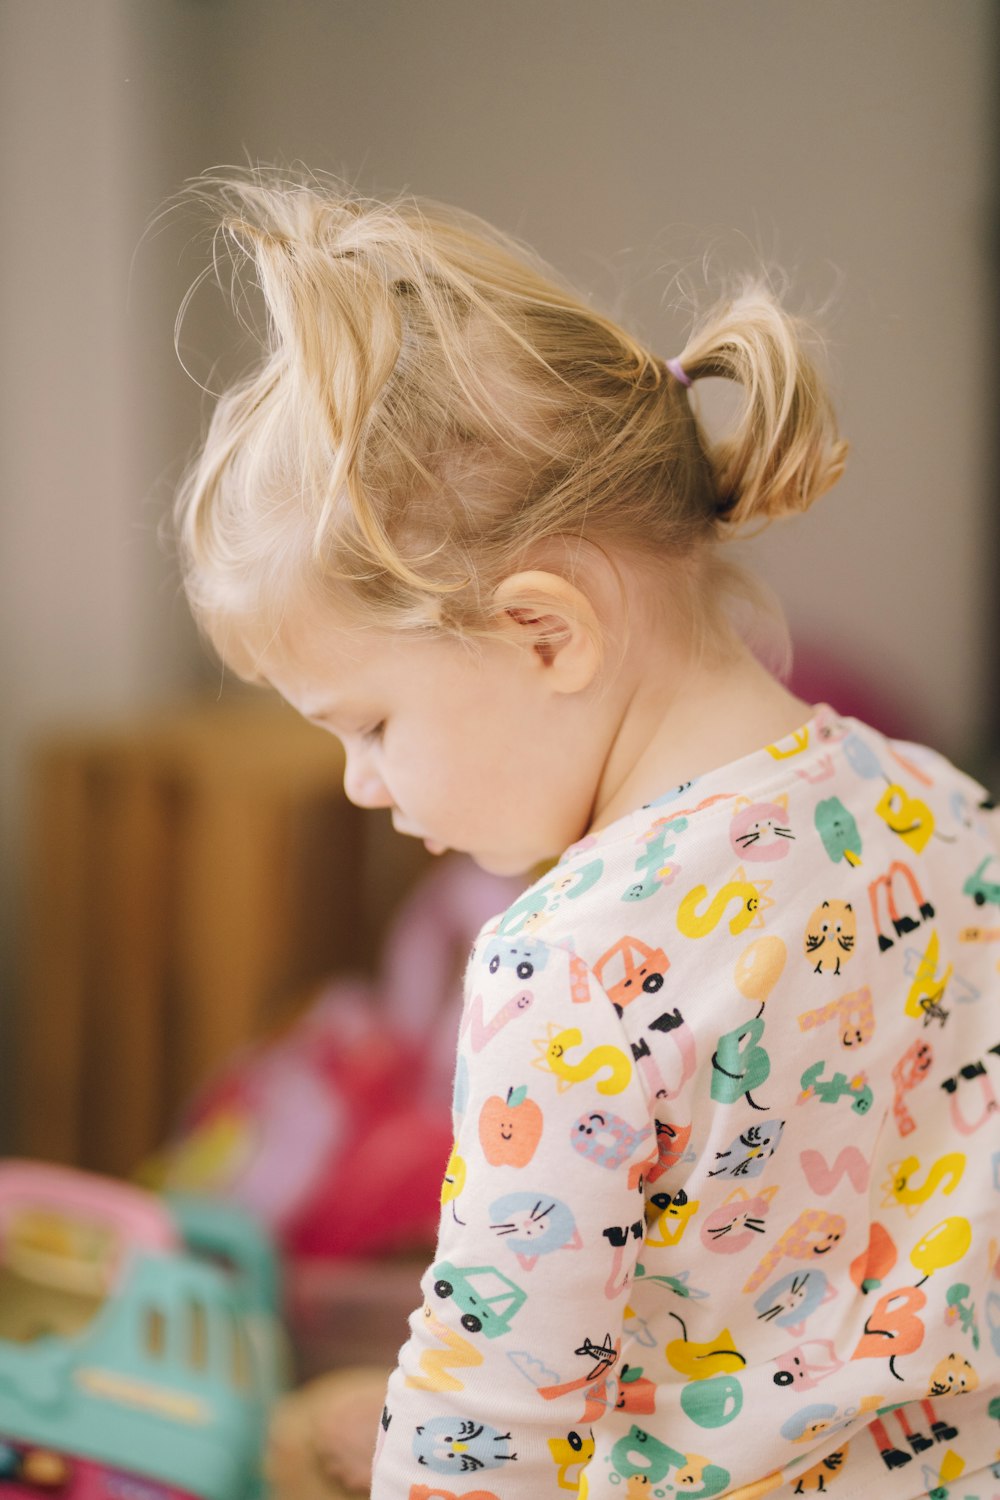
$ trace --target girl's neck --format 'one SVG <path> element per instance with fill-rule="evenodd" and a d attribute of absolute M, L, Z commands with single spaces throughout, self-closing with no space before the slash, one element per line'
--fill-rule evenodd
<path fill-rule="evenodd" d="M 599 783 L 589 831 L 597 831 L 630 812 L 662 796 L 669 788 L 725 765 L 790 734 L 812 716 L 812 707 L 796 697 L 765 669 L 742 644 L 722 666 L 657 675 L 656 665 L 647 659 L 630 692 Z"/>

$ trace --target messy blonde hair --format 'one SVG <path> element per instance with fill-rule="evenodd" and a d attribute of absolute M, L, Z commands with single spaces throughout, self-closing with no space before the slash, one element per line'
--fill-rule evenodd
<path fill-rule="evenodd" d="M 202 176 L 189 189 L 213 214 L 216 269 L 228 258 L 237 290 L 256 283 L 267 307 L 262 359 L 218 400 L 205 442 L 179 492 L 176 516 L 185 584 L 196 617 L 221 651 L 252 629 L 275 634 L 288 607 L 304 594 L 339 601 L 376 626 L 473 634 L 489 628 L 495 586 L 552 541 L 583 541 L 642 564 L 698 561 L 685 603 L 701 642 L 719 638 L 719 594 L 749 590 L 741 570 L 719 558 L 716 544 L 747 524 L 806 509 L 841 474 L 846 445 L 838 440 L 831 406 L 805 348 L 804 330 L 762 282 L 747 283 L 697 322 L 672 369 L 628 332 L 592 308 L 520 244 L 469 214 L 410 197 L 375 202 L 324 178 L 287 179 L 259 170 Z M 725 438 L 710 446 L 697 421 L 683 378 L 724 377 L 743 389 L 740 409 Z"/>

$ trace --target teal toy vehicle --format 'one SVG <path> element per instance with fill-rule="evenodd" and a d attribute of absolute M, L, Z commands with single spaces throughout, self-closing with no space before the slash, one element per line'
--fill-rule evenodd
<path fill-rule="evenodd" d="M 285 1383 L 286 1361 L 278 1316 L 277 1266 L 268 1243 L 248 1217 L 206 1199 L 162 1198 L 121 1183 L 38 1162 L 0 1161 L 0 1496 L 58 1495 L 63 1500 L 263 1500 L 260 1463 L 269 1409 Z"/>

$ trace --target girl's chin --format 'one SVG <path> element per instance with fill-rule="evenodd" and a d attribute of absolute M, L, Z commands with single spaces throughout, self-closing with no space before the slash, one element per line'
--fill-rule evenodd
<path fill-rule="evenodd" d="M 544 870 L 554 863 L 554 859 L 544 859 L 536 854 L 515 851 L 491 850 L 478 850 L 450 845 L 429 837 L 422 837 L 421 842 L 430 855 L 437 857 L 449 852 L 466 855 L 486 873 L 500 877 L 522 878 L 527 881 L 534 880 Z"/>
<path fill-rule="evenodd" d="M 484 872 L 501 877 L 519 877 L 529 880 L 534 878 L 539 868 L 538 862 L 530 857 L 522 856 L 512 853 L 504 855 L 498 852 L 481 852 L 471 851 L 469 856 Z"/>

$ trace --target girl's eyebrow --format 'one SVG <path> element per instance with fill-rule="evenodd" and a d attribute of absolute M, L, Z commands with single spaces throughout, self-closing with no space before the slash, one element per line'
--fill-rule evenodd
<path fill-rule="evenodd" d="M 300 706 L 299 711 L 304 718 L 311 722 L 319 723 L 336 721 L 346 716 L 345 705 L 336 701 L 314 704 L 307 704 Z"/>
<path fill-rule="evenodd" d="M 322 724 L 337 725 L 348 725 L 365 723 L 372 715 L 355 705 L 334 702 L 320 707 L 310 709 L 303 715 L 310 721 Z"/>
<path fill-rule="evenodd" d="M 342 708 L 328 707 L 306 716 L 316 723 L 339 728 L 356 716 L 345 713 Z"/>

